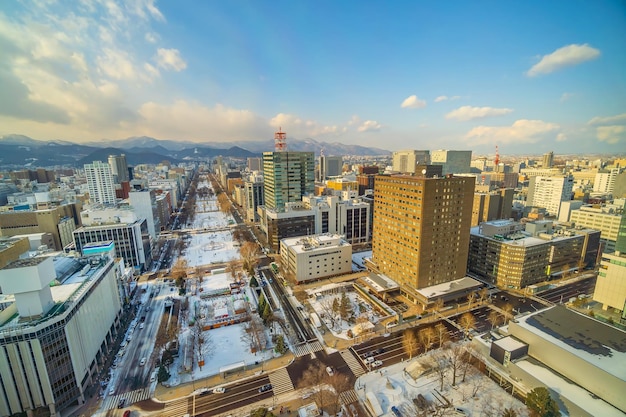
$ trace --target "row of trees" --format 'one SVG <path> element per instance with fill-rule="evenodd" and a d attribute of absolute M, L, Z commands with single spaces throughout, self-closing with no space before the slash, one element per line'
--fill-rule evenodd
<path fill-rule="evenodd" d="M 354 321 L 354 313 L 352 304 L 350 299 L 345 291 L 343 290 L 339 296 L 329 297 L 324 298 L 319 304 L 323 313 L 324 317 L 330 321 L 330 325 L 334 329 L 337 325 L 341 323 L 341 320 L 353 323 Z"/>

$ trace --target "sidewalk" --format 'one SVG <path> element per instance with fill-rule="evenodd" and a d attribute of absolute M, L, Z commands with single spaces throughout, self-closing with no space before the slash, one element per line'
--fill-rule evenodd
<path fill-rule="evenodd" d="M 191 382 L 186 382 L 173 387 L 166 387 L 159 383 L 156 387 L 153 397 L 155 401 L 165 402 L 190 395 L 193 391 L 202 388 L 213 388 L 219 386 L 228 385 L 240 380 L 252 377 L 262 372 L 269 373 L 279 368 L 288 366 L 294 360 L 294 355 L 290 352 L 280 357 L 271 359 L 257 365 L 249 365 L 246 369 L 230 375 L 225 378 L 218 374 L 208 377 L 195 380 Z"/>

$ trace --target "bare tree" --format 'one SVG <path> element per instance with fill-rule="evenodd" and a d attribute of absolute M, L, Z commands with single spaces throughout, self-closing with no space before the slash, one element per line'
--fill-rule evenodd
<path fill-rule="evenodd" d="M 491 324 L 492 331 L 499 323 L 500 317 L 498 312 L 494 310 L 491 310 L 488 315 L 487 318 L 487 319 Z"/>
<path fill-rule="evenodd" d="M 341 398 L 341 394 L 347 391 L 350 391 L 353 387 L 350 383 L 350 381 L 347 376 L 336 372 L 329 379 L 329 384 L 333 389 L 335 393 L 335 402 L 332 404 L 334 408 L 330 411 L 333 413 L 337 413 L 341 408 L 342 403 Z"/>
<path fill-rule="evenodd" d="M 193 349 L 195 358 L 199 365 L 201 370 L 204 362 L 205 357 L 211 357 L 215 349 L 215 345 L 209 333 L 204 331 L 203 324 L 201 320 L 196 320 L 192 329 L 193 345 Z"/>
<path fill-rule="evenodd" d="M 265 343 L 264 328 L 262 324 L 257 316 L 254 316 L 243 326 L 242 331 L 241 340 L 249 346 L 251 351 L 263 350 Z"/>
<path fill-rule="evenodd" d="M 403 333 L 402 340 L 404 351 L 409 355 L 409 359 L 412 359 L 413 355 L 417 354 L 418 348 L 418 340 L 413 329 L 406 329 Z"/>
<path fill-rule="evenodd" d="M 326 371 L 324 367 L 319 365 L 311 364 L 303 373 L 301 381 L 301 385 L 305 387 L 311 387 L 312 391 L 312 396 L 319 407 L 321 411 L 328 405 L 332 405 L 336 403 L 338 394 L 328 389 L 331 385 L 330 380 L 330 376 Z"/>
<path fill-rule="evenodd" d="M 176 280 L 181 279 L 185 279 L 187 275 L 187 269 L 188 265 L 187 260 L 183 257 L 179 257 L 174 264 L 171 269 L 170 277 Z"/>
<path fill-rule="evenodd" d="M 233 282 L 237 282 L 238 280 L 238 275 L 241 269 L 241 264 L 240 260 L 236 259 L 234 259 L 229 261 L 226 267 L 226 271 L 228 275 Z"/>
<path fill-rule="evenodd" d="M 434 362 L 433 367 L 438 377 L 440 384 L 440 390 L 443 390 L 445 379 L 448 373 L 448 358 L 445 353 L 440 351 L 433 355 L 432 358 Z"/>
<path fill-rule="evenodd" d="M 471 312 L 466 312 L 461 316 L 460 323 L 459 323 L 464 330 L 465 337 L 467 337 L 469 333 L 469 330 L 473 328 L 476 324 L 476 320 L 474 316 Z"/>
<path fill-rule="evenodd" d="M 330 321 L 330 326 L 334 329 L 339 319 L 339 314 L 336 305 L 338 305 L 338 298 L 334 296 L 332 297 L 326 297 L 321 300 L 318 304 L 320 306 L 323 313 L 324 317 Z"/>
<path fill-rule="evenodd" d="M 441 348 L 443 344 L 449 340 L 449 335 L 447 327 L 441 322 L 440 322 L 435 325 L 435 330 L 436 338 L 438 342 L 439 346 L 439 348 Z"/>
<path fill-rule="evenodd" d="M 513 318 L 513 313 L 512 315 L 513 309 L 513 308 L 512 304 L 508 303 L 506 303 L 502 308 L 502 309 L 504 313 L 504 324 L 507 324 L 509 320 Z"/>
<path fill-rule="evenodd" d="M 487 287 L 484 287 L 480 289 L 478 293 L 479 298 L 479 302 L 482 304 L 485 300 L 487 300 L 489 295 L 489 291 Z"/>
<path fill-rule="evenodd" d="M 242 260 L 242 266 L 245 271 L 251 276 L 254 274 L 254 270 L 259 262 L 260 248 L 256 243 L 247 241 L 243 243 L 243 244 L 239 250 L 240 256 Z"/>
<path fill-rule="evenodd" d="M 471 309 L 472 307 L 473 302 L 475 301 L 477 297 L 477 293 L 474 291 L 473 291 L 467 296 L 468 304 L 468 309 Z"/>
<path fill-rule="evenodd" d="M 418 338 L 420 343 L 424 348 L 424 350 L 426 353 L 434 342 L 436 336 L 435 332 L 432 327 L 426 327 L 418 330 Z"/>

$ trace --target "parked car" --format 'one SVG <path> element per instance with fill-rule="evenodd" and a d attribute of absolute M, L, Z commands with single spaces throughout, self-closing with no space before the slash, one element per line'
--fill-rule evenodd
<path fill-rule="evenodd" d="M 374 361 L 371 365 L 374 368 L 379 367 L 383 365 L 383 361 L 379 360 Z"/>
<path fill-rule="evenodd" d="M 145 357 L 141 359 L 139 364 L 140 366 L 144 366 L 146 363 L 147 359 Z"/>
<path fill-rule="evenodd" d="M 366 364 L 370 364 L 374 362 L 375 360 L 374 356 L 370 356 L 366 358 L 365 361 Z"/>
<path fill-rule="evenodd" d="M 402 417 L 402 415 L 398 408 L 394 406 L 392 406 L 391 409 L 395 416 L 398 417 Z"/>
<path fill-rule="evenodd" d="M 376 354 L 381 354 L 385 352 L 385 349 L 381 347 L 377 349 L 373 352 Z"/>
<path fill-rule="evenodd" d="M 334 375 L 334 371 L 332 367 L 331 366 L 327 366 L 326 368 L 326 372 L 327 372 L 329 376 L 333 376 Z"/>
<path fill-rule="evenodd" d="M 258 389 L 259 394 L 260 393 L 262 393 L 268 391 L 272 389 L 272 385 L 270 384 L 266 384 L 262 386 Z"/>
<path fill-rule="evenodd" d="M 217 387 L 213 389 L 212 392 L 216 394 L 220 394 L 225 393 L 226 389 L 223 387 Z"/>

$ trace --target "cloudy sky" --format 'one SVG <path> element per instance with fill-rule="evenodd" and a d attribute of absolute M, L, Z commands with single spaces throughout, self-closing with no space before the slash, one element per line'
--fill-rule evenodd
<path fill-rule="evenodd" d="M 280 125 L 288 138 L 350 143 L 389 149 L 470 149 L 478 153 L 493 153 L 497 143 L 501 154 L 528 153 L 624 152 L 626 148 L 626 5 L 623 1 L 428 1 L 274 1 L 38 0 L 2 0 L 0 12 L 0 134 L 24 134 L 40 140 L 60 139 L 83 142 L 141 136 L 192 141 L 267 140 Z"/>

